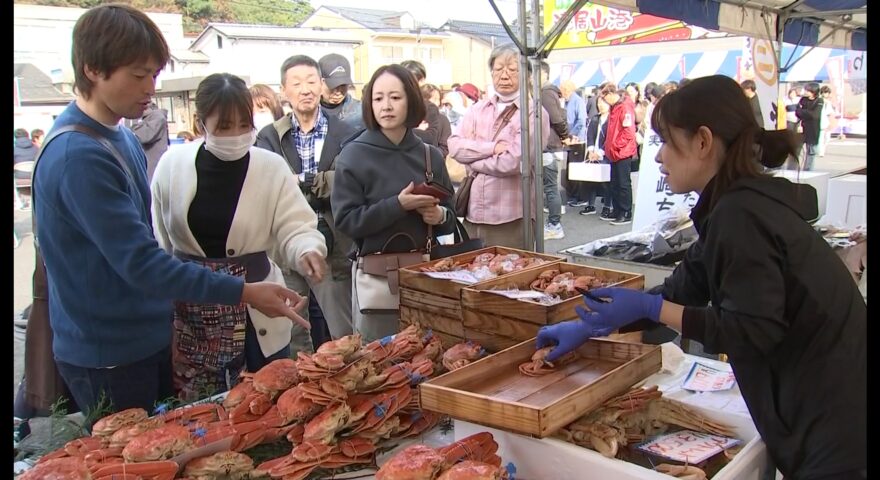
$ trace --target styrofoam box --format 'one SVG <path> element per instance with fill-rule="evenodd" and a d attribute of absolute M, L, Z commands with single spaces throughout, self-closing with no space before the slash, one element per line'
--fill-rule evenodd
<path fill-rule="evenodd" d="M 852 228 L 867 222 L 866 212 L 867 190 L 866 175 L 849 174 L 829 179 L 828 184 L 828 193 L 826 211 L 827 219 L 831 224 Z"/>
<path fill-rule="evenodd" d="M 499 446 L 498 454 L 502 459 L 502 466 L 512 462 L 516 468 L 515 479 L 520 480 L 579 480 L 587 478 L 623 480 L 670 480 L 670 476 L 621 460 L 607 458 L 595 451 L 553 438 L 537 439 L 462 421 L 454 420 L 454 433 L 457 440 L 482 431 L 490 432 Z M 735 427 L 736 437 L 747 443 L 734 459 L 714 476 L 712 480 L 762 480 L 764 473 L 768 468 L 768 458 L 765 446 L 749 419 L 736 415 L 725 415 L 690 406 L 714 420 L 725 422 Z"/>
<path fill-rule="evenodd" d="M 815 188 L 817 193 L 817 205 L 820 217 L 826 213 L 826 205 L 830 179 L 830 172 L 810 171 L 786 170 L 777 170 L 774 174 L 774 176 L 785 178 L 795 183 L 809 184 Z"/>

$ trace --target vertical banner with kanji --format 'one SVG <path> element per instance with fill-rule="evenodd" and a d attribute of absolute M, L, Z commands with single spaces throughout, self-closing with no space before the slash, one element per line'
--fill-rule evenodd
<path fill-rule="evenodd" d="M 694 192 L 683 194 L 673 194 L 670 190 L 665 176 L 660 173 L 659 165 L 655 160 L 662 144 L 658 135 L 651 130 L 646 136 L 642 149 L 636 197 L 636 203 L 633 217 L 632 230 L 635 231 L 650 225 L 659 219 L 661 215 L 676 207 L 693 208 L 698 199 L 698 194 Z"/>
<path fill-rule="evenodd" d="M 754 79 L 756 86 L 756 92 L 760 101 L 761 111 L 764 121 L 764 129 L 773 130 L 785 127 L 784 115 L 779 115 L 781 100 L 778 85 L 778 74 L 773 44 L 768 40 L 748 38 L 744 38 L 743 59 L 743 77 Z"/>

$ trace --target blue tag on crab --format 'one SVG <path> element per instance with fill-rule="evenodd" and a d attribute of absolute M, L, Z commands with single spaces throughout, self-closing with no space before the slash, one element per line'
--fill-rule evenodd
<path fill-rule="evenodd" d="M 160 404 L 154 409 L 153 413 L 159 415 L 161 415 L 167 413 L 168 405 L 163 403 L 164 404 Z"/>
<path fill-rule="evenodd" d="M 423 417 L 422 411 L 418 410 L 411 415 L 411 419 L 413 423 L 417 421 Z"/>
<path fill-rule="evenodd" d="M 375 412 L 376 416 L 381 418 L 384 417 L 384 416 L 387 411 L 386 407 L 381 403 L 377 404 L 373 404 L 375 405 Z"/>
<path fill-rule="evenodd" d="M 482 347 L 479 351 L 479 356 L 482 357 L 486 355 L 486 350 L 483 348 Z"/>
<path fill-rule="evenodd" d="M 515 480 L 516 467 L 515 466 L 512 462 L 509 462 L 505 467 L 506 470 L 508 474 L 508 480 Z"/>
<path fill-rule="evenodd" d="M 423 381 L 427 378 L 418 373 L 414 373 L 412 374 L 408 374 L 409 377 L 411 381 L 411 385 L 415 386 L 423 382 Z"/>
<path fill-rule="evenodd" d="M 423 343 L 427 343 L 433 336 L 433 332 L 432 329 L 429 328 L 426 333 L 422 339 Z"/>
<path fill-rule="evenodd" d="M 386 346 L 393 341 L 394 337 L 393 335 L 389 335 L 380 339 L 380 345 L 384 347 L 385 346 Z"/>
<path fill-rule="evenodd" d="M 204 437 L 206 436 L 207 432 L 206 428 L 200 427 L 193 432 L 196 437 L 201 439 L 204 444 L 206 441 Z"/>

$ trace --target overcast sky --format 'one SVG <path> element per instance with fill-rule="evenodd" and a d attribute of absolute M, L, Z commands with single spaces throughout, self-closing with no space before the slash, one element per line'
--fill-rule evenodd
<path fill-rule="evenodd" d="M 367 2 L 360 0 L 311 0 L 312 6 L 316 8 L 322 5 L 395 11 L 408 11 L 419 21 L 426 23 L 432 26 L 439 26 L 448 19 L 475 21 L 480 22 L 498 23 L 498 18 L 487 0 L 371 0 Z M 516 19 L 517 11 L 517 0 L 496 0 L 496 3 L 507 21 L 511 22 Z"/>

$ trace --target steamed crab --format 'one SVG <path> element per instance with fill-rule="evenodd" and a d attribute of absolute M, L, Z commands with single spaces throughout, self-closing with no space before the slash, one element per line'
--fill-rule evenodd
<path fill-rule="evenodd" d="M 93 435 L 104 437 L 108 437 L 121 428 L 135 424 L 147 419 L 148 415 L 147 411 L 141 408 L 131 408 L 106 416 L 99 420 L 93 425 L 92 430 Z"/>
<path fill-rule="evenodd" d="M 305 426 L 304 436 L 303 437 L 305 441 L 328 444 L 332 443 L 335 434 L 347 426 L 352 411 L 346 403 L 340 402 L 328 408 L 308 422 Z"/>
<path fill-rule="evenodd" d="M 301 480 L 309 476 L 316 468 L 321 467 L 330 469 L 343 467 L 349 465 L 372 462 L 376 446 L 371 441 L 357 437 L 341 440 L 333 446 L 308 442 L 303 442 L 294 447 L 290 454 L 282 457 L 267 461 L 257 466 L 253 473 L 258 476 L 267 474 L 274 478 L 282 478 L 286 480 Z"/>
<path fill-rule="evenodd" d="M 500 466 L 501 460 L 496 454 L 498 446 L 489 432 L 481 432 L 439 449 L 435 449 L 421 444 L 412 445 L 397 454 L 390 459 L 380 468 L 375 477 L 378 480 L 428 480 L 437 478 L 438 474 L 458 463 L 467 461 L 482 462 L 492 465 Z M 450 479 L 462 478 L 453 475 Z"/>
<path fill-rule="evenodd" d="M 456 464 L 447 470 L 445 470 L 436 480 L 505 480 L 509 478 L 507 470 L 499 466 L 470 460 L 467 460 Z"/>
<path fill-rule="evenodd" d="M 221 478 L 232 480 L 237 480 L 250 478 L 250 474 L 254 468 L 253 460 L 249 456 L 242 453 L 231 451 L 222 451 L 209 456 L 198 458 L 188 462 L 184 471 L 184 476 L 192 480 L 210 480 Z"/>
<path fill-rule="evenodd" d="M 577 289 L 589 290 L 606 286 L 609 283 L 598 277 L 590 275 L 575 276 L 574 272 L 568 272 L 560 273 L 558 270 L 552 269 L 541 273 L 529 286 L 533 290 L 539 291 L 565 299 L 576 297 L 579 293 Z"/>
<path fill-rule="evenodd" d="M 578 358 L 576 352 L 570 352 L 557 360 L 555 364 L 546 360 L 546 356 L 556 347 L 548 346 L 537 350 L 531 357 L 531 361 L 524 363 L 519 366 L 519 370 L 523 375 L 532 376 L 541 376 L 551 373 L 555 371 L 556 366 L 560 366 L 570 362 Z"/>
<path fill-rule="evenodd" d="M 464 266 L 455 262 L 451 257 L 447 257 L 437 262 L 430 266 L 422 267 L 419 269 L 423 272 L 447 272 L 461 269 Z"/>
<path fill-rule="evenodd" d="M 321 410 L 322 406 L 306 397 L 301 384 L 290 389 L 281 394 L 277 400 L 276 406 L 284 424 L 288 424 L 294 422 L 303 422 L 309 420 Z"/>
<path fill-rule="evenodd" d="M 660 464 L 655 467 L 655 471 L 677 478 L 687 480 L 707 480 L 707 475 L 703 470 L 695 466 L 683 465 Z"/>
<path fill-rule="evenodd" d="M 452 371 L 461 368 L 478 359 L 485 354 L 485 350 L 478 344 L 472 341 L 459 343 L 451 347 L 443 354 L 442 363 L 447 370 Z"/>
<path fill-rule="evenodd" d="M 190 431 L 185 427 L 174 424 L 169 424 L 146 432 L 130 440 L 122 451 L 122 456 L 126 462 L 144 462 L 169 459 L 176 456 L 193 447 L 193 443 Z"/>

